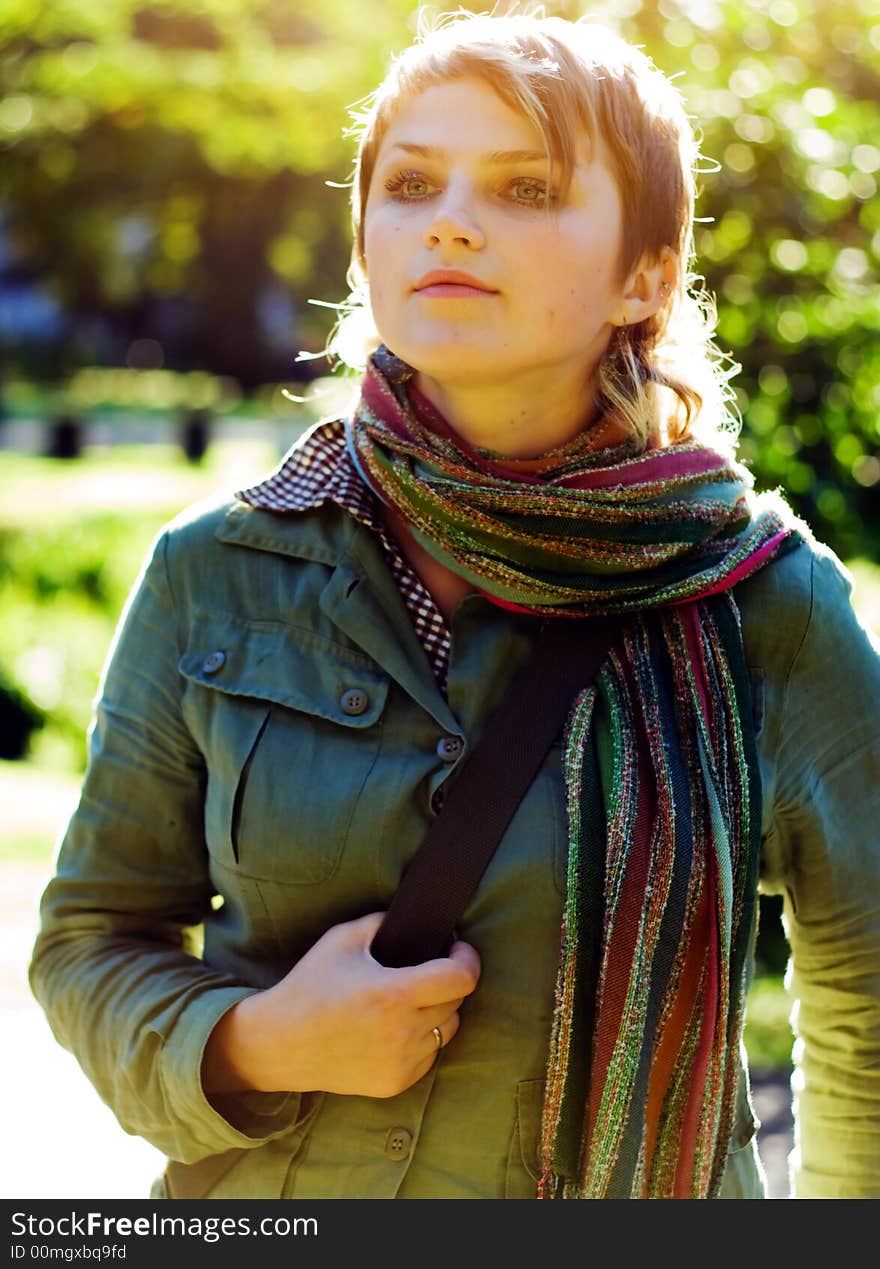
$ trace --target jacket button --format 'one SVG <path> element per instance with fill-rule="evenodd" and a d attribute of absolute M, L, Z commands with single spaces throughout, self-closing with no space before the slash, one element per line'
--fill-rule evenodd
<path fill-rule="evenodd" d="M 435 814 L 439 814 L 445 804 L 446 796 L 446 790 L 444 786 L 440 786 L 434 793 L 431 798 L 431 807 Z"/>
<path fill-rule="evenodd" d="M 413 1137 L 410 1131 L 402 1127 L 393 1127 L 387 1134 L 384 1147 L 385 1153 L 389 1158 L 399 1161 L 404 1160 L 409 1157 L 412 1145 Z"/>
<path fill-rule="evenodd" d="M 357 688 L 351 688 L 342 693 L 340 700 L 341 707 L 345 714 L 355 716 L 363 714 L 369 706 L 369 697 L 365 691 Z"/>
<path fill-rule="evenodd" d="M 202 663 L 202 672 L 207 675 L 214 675 L 222 668 L 226 660 L 226 653 L 220 650 L 217 650 L 208 655 Z"/>
<path fill-rule="evenodd" d="M 438 742 L 436 748 L 437 755 L 446 763 L 451 763 L 455 762 L 461 753 L 464 746 L 464 742 L 461 738 L 454 736 L 444 736 Z"/>

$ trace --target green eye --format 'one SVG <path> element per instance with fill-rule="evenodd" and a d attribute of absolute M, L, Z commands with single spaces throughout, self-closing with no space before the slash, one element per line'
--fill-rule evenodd
<path fill-rule="evenodd" d="M 514 200 L 520 204 L 535 207 L 544 207 L 552 198 L 548 195 L 545 184 L 541 181 L 530 179 L 520 179 L 513 182 L 511 189 Z"/>
<path fill-rule="evenodd" d="M 415 171 L 394 173 L 385 183 L 385 187 L 395 200 L 405 203 L 409 201 L 420 201 L 430 196 L 433 189 L 429 180 Z"/>

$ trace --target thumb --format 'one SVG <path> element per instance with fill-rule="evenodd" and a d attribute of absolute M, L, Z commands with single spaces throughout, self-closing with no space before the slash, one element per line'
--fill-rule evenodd
<path fill-rule="evenodd" d="M 461 940 L 456 940 L 450 949 L 448 959 L 454 963 L 472 977 L 475 987 L 481 973 L 481 961 L 477 950 L 470 944 Z"/>
<path fill-rule="evenodd" d="M 396 968 L 391 970 L 401 988 L 411 991 L 414 998 L 420 1006 L 443 1003 L 465 997 L 474 991 L 479 979 L 481 968 L 480 958 L 472 946 L 463 942 L 458 942 L 451 948 L 448 956 L 435 958 L 412 966 Z"/>
<path fill-rule="evenodd" d="M 385 912 L 373 912 L 353 920 L 339 924 L 335 929 L 344 934 L 345 942 L 352 946 L 368 948 L 379 929 L 385 916 Z"/>

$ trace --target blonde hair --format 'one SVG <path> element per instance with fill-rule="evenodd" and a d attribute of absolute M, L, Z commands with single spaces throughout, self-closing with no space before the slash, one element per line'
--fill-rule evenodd
<path fill-rule="evenodd" d="M 416 41 L 393 59 L 383 84 L 353 108 L 350 134 L 358 140 L 351 195 L 353 234 L 349 297 L 329 350 L 353 366 L 352 330 L 369 310 L 364 253 L 364 212 L 379 148 L 400 103 L 438 82 L 476 76 L 488 82 L 505 102 L 528 118 L 542 134 L 551 164 L 559 166 L 564 192 L 573 167 L 579 132 L 601 136 L 607 147 L 623 205 L 623 238 L 618 273 L 625 279 L 644 255 L 656 261 L 669 251 L 676 275 L 657 313 L 636 324 L 617 328 L 597 371 L 600 405 L 620 416 L 638 444 L 666 444 L 693 436 L 718 444 L 735 425 L 727 406 L 733 396 L 727 381 L 737 367 L 726 368 L 712 341 L 715 312 L 709 297 L 695 289 L 696 278 L 687 271 L 693 252 L 693 223 L 698 146 L 678 91 L 647 56 L 607 28 L 587 20 L 571 21 L 534 12 L 500 16 L 459 11 L 431 19 L 421 13 Z M 379 342 L 372 331 L 362 352 Z"/>

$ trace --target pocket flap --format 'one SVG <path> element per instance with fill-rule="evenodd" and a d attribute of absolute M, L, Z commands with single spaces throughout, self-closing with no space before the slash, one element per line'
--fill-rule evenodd
<path fill-rule="evenodd" d="M 268 701 L 349 727 L 366 728 L 375 723 L 383 711 L 388 691 L 388 679 L 366 655 L 282 622 L 245 620 L 227 614 L 195 613 L 186 648 L 179 662 L 180 673 L 191 682 L 225 694 Z"/>

